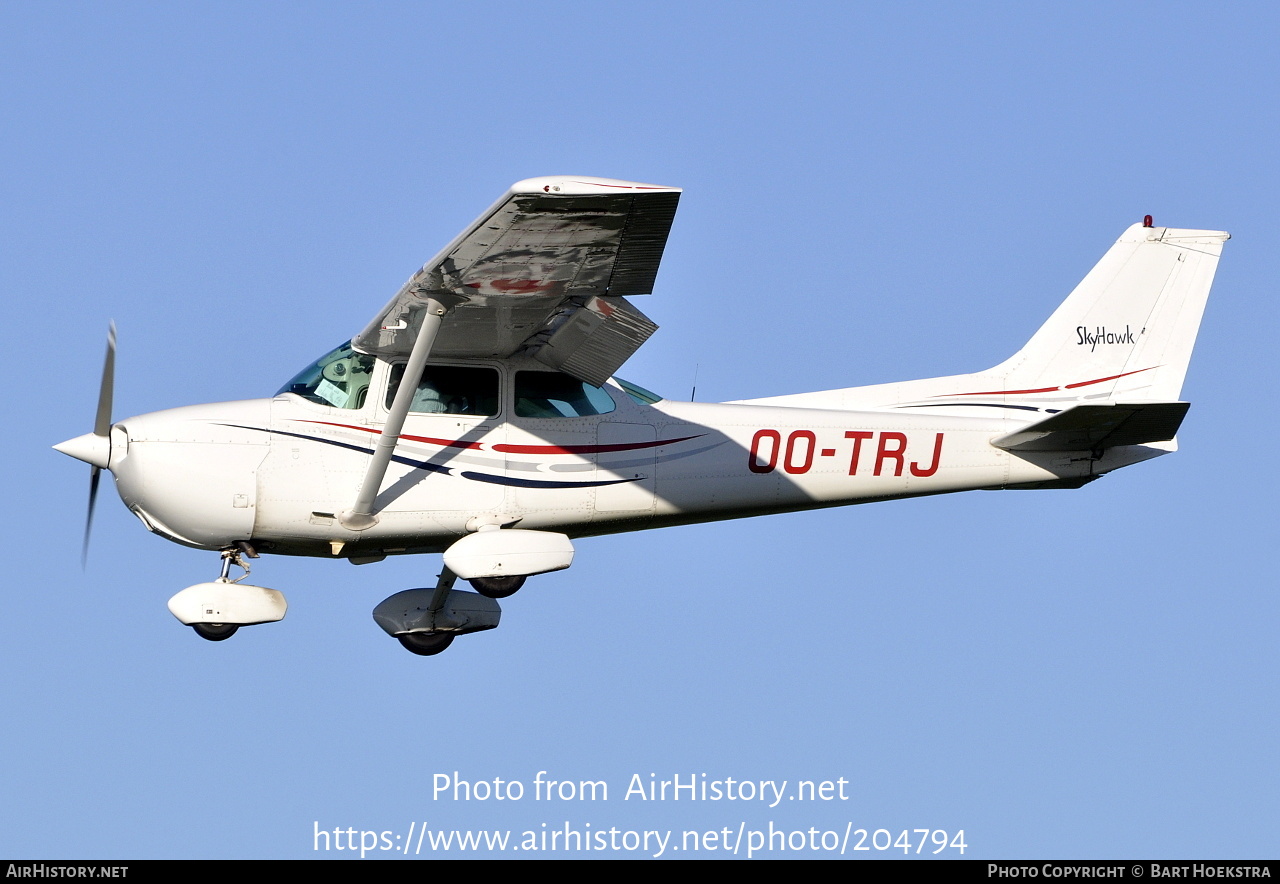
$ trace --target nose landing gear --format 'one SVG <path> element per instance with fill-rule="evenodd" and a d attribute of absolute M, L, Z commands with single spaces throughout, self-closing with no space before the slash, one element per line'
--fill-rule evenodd
<path fill-rule="evenodd" d="M 238 551 L 232 550 L 222 551 L 221 573 L 218 582 L 236 583 L 248 577 L 250 572 L 249 566 L 245 564 Z M 192 623 L 192 628 L 200 637 L 212 642 L 223 641 L 233 636 L 238 630 L 239 624 L 217 623 Z M 232 563 L 244 570 L 244 574 L 234 582 L 229 579 L 229 571 Z"/>
<path fill-rule="evenodd" d="M 276 590 L 241 583 L 251 572 L 241 554 L 256 557 L 252 547 L 243 542 L 238 548 L 223 551 L 220 577 L 214 582 L 198 584 L 183 590 L 169 600 L 168 608 L 180 622 L 191 627 L 201 637 L 209 641 L 223 641 L 235 634 L 241 626 L 280 621 L 286 614 L 287 604 L 283 595 Z M 234 564 L 245 572 L 236 581 L 229 578 L 230 567 Z"/>

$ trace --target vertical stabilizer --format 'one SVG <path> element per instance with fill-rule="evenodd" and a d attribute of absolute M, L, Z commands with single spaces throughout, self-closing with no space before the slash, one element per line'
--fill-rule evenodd
<path fill-rule="evenodd" d="M 1179 396 L 1222 247 L 1228 236 L 1225 232 L 1131 226 L 1018 354 L 983 375 L 1003 379 L 1008 390 L 1050 387 L 1090 400 L 1175 401 Z"/>
<path fill-rule="evenodd" d="M 1032 412 L 1056 412 L 1080 403 L 1173 402 L 1178 399 L 1221 251 L 1229 235 L 1220 231 L 1149 227 L 1136 223 L 1124 233 L 1021 350 L 1006 361 L 984 372 L 747 401 L 780 406 L 845 409 L 899 407 L 976 414 L 983 408 Z"/>

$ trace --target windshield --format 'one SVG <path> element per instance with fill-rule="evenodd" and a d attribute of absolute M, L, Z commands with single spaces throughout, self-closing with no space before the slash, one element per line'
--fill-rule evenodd
<path fill-rule="evenodd" d="M 364 405 L 375 361 L 373 357 L 355 352 L 348 341 L 325 355 L 301 371 L 275 394 L 292 393 L 315 403 L 346 409 L 359 409 Z"/>

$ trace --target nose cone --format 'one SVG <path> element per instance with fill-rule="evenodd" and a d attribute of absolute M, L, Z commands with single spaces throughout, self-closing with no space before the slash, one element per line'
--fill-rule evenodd
<path fill-rule="evenodd" d="M 88 433 L 53 446 L 55 450 L 99 468 L 106 469 L 109 464 L 111 449 L 109 436 L 100 436 L 94 433 Z"/>
<path fill-rule="evenodd" d="M 183 407 L 124 419 L 114 426 L 111 465 L 115 487 L 125 505 L 143 520 L 149 529 L 181 544 L 213 550 L 252 537 L 256 509 L 257 469 L 270 451 L 271 399 Z"/>

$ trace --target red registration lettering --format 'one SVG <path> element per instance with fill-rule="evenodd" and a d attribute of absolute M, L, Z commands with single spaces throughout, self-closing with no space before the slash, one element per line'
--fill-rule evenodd
<path fill-rule="evenodd" d="M 853 439 L 854 441 L 849 471 L 849 475 L 857 475 L 862 441 L 873 437 L 874 433 L 867 431 L 848 431 L 843 435 L 848 439 Z"/>
<path fill-rule="evenodd" d="M 886 432 L 881 432 L 876 458 L 874 473 L 875 477 L 881 475 L 882 467 L 885 460 L 894 460 L 896 464 L 894 476 L 902 476 L 907 439 L 905 434 L 898 432 Z M 898 443 L 896 448 L 890 449 L 888 444 L 892 441 Z"/>
<path fill-rule="evenodd" d="M 790 474 L 802 474 L 807 472 L 812 464 L 816 442 L 815 434 L 810 431 L 801 430 L 792 432 L 788 438 L 784 461 L 784 470 Z M 796 440 L 805 440 L 803 460 L 798 465 L 795 461 L 796 450 L 799 446 Z"/>
<path fill-rule="evenodd" d="M 781 438 L 778 431 L 769 429 L 763 429 L 756 432 L 751 443 L 748 465 L 751 471 L 755 473 L 769 473 L 775 469 L 781 443 Z M 767 459 L 761 458 L 761 442 L 766 439 L 771 441 L 767 447 L 768 451 Z"/>
<path fill-rule="evenodd" d="M 919 463 L 913 462 L 910 466 L 911 475 L 919 477 L 928 477 L 934 475 L 937 471 L 939 467 L 944 434 L 939 431 L 936 436 L 932 458 L 932 462 L 928 468 L 924 469 L 920 469 Z"/>

